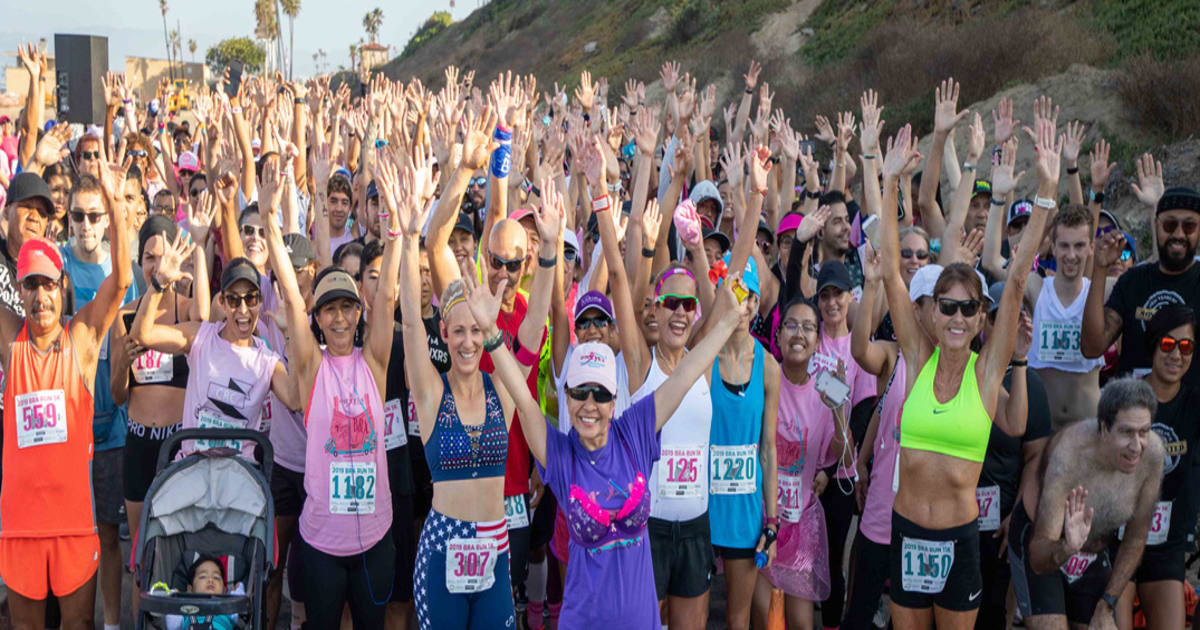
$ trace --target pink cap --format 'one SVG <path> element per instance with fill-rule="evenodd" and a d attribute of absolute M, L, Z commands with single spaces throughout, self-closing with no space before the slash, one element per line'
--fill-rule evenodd
<path fill-rule="evenodd" d="M 610 347 L 606 344 L 595 342 L 586 342 L 575 347 L 568 363 L 566 385 L 573 388 L 588 383 L 595 383 L 605 388 L 611 393 L 616 394 L 617 388 L 615 358 Z"/>
<path fill-rule="evenodd" d="M 526 208 L 521 208 L 510 214 L 508 218 L 518 222 L 526 218 L 533 218 L 533 212 L 531 208 L 525 207 Z"/>
<path fill-rule="evenodd" d="M 784 232 L 796 230 L 803 220 L 803 215 L 796 213 L 791 213 L 784 216 L 781 220 L 777 230 L 776 231 L 776 237 L 784 233 Z"/>
<path fill-rule="evenodd" d="M 199 161 L 197 156 L 194 152 L 186 151 L 179 154 L 177 165 L 180 171 L 186 170 L 195 172 L 199 170 Z"/>
<path fill-rule="evenodd" d="M 63 260 L 56 246 L 52 243 L 43 239 L 34 238 L 24 242 L 19 251 L 17 265 L 18 281 L 24 280 L 27 276 L 36 275 L 44 276 L 53 280 L 57 280 L 61 277 L 63 268 Z"/>

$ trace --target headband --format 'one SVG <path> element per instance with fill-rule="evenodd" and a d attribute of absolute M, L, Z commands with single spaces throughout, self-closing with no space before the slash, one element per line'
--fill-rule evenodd
<path fill-rule="evenodd" d="M 442 310 L 442 318 L 445 319 L 452 308 L 460 303 L 465 303 L 466 299 L 465 295 L 458 295 L 448 301 Z"/>
<path fill-rule="evenodd" d="M 688 269 L 681 267 L 673 267 L 662 274 L 656 284 L 655 289 L 655 295 L 656 297 L 661 294 L 661 288 L 666 279 L 674 275 L 681 273 L 686 275 L 693 280 L 694 284 L 696 281 L 695 276 Z"/>

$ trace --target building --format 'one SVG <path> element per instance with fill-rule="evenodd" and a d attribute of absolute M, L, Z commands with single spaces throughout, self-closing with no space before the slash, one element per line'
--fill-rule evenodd
<path fill-rule="evenodd" d="M 144 103 L 148 102 L 155 97 L 158 84 L 163 79 L 171 78 L 170 65 L 167 59 L 127 56 L 125 60 L 125 74 L 127 82 L 132 85 L 140 101 Z M 201 63 L 176 62 L 174 66 L 176 79 L 185 79 L 194 86 L 204 83 L 206 79 L 206 65 Z"/>
<path fill-rule="evenodd" d="M 372 42 L 360 45 L 360 75 L 382 65 L 386 64 L 388 60 L 388 47 Z"/>

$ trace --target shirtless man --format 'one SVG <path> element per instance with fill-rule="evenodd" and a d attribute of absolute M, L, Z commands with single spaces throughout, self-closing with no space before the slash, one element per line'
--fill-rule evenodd
<path fill-rule="evenodd" d="M 1009 556 L 1017 602 L 1030 630 L 1081 628 L 1116 630 L 1114 606 L 1140 561 L 1159 494 L 1164 456 L 1162 440 L 1150 429 L 1158 402 L 1146 382 L 1128 378 L 1111 381 L 1101 392 L 1096 419 L 1082 420 L 1063 429 L 1052 440 L 1042 465 L 1042 483 L 1026 487 L 1010 521 Z M 1123 532 L 1113 560 L 1108 549 Z M 1037 505 L 1037 514 L 1027 514 L 1027 505 Z"/>
<path fill-rule="evenodd" d="M 1052 427 L 1056 430 L 1090 415 L 1095 408 L 1100 395 L 1099 372 L 1104 364 L 1103 358 L 1087 359 L 1080 353 L 1083 312 L 1091 279 L 1084 277 L 1084 268 L 1092 252 L 1093 219 L 1088 209 L 1080 205 L 1068 204 L 1055 216 L 1050 232 L 1057 270 L 1055 275 L 1044 278 L 1031 271 L 1025 292 L 1029 301 L 1035 305 L 1033 317 L 1034 341 L 1027 356 L 1030 365 L 1045 383 L 1050 406 Z"/>

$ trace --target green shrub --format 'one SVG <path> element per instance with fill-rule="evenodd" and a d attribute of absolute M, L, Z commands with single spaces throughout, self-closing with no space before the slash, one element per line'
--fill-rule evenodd
<path fill-rule="evenodd" d="M 424 23 L 407 43 L 401 54 L 401 58 L 406 58 L 412 54 L 438 34 L 453 24 L 453 19 L 450 13 L 446 11 L 436 11 Z"/>

